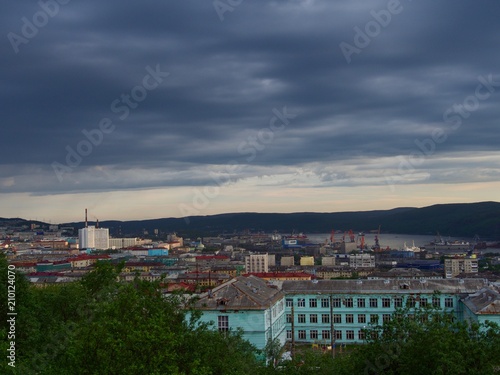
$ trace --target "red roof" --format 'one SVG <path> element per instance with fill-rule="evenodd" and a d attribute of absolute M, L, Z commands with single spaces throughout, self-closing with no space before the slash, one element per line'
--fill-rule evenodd
<path fill-rule="evenodd" d="M 38 263 L 34 262 L 25 262 L 20 261 L 16 262 L 9 262 L 9 264 L 11 264 L 17 267 L 31 267 L 36 265 Z"/>
<path fill-rule="evenodd" d="M 171 292 L 172 291 L 179 290 L 183 290 L 190 291 L 194 292 L 196 288 L 196 285 L 183 282 L 178 282 L 180 283 L 169 283 L 167 286 L 167 291 Z"/>

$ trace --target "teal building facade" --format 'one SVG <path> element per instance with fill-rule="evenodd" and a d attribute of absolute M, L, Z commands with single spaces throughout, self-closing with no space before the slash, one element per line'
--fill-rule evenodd
<path fill-rule="evenodd" d="M 468 307 L 467 296 L 478 292 L 487 286 L 487 281 L 480 279 L 460 279 L 406 280 L 391 279 L 387 280 L 333 280 L 287 281 L 283 282 L 283 291 L 285 295 L 286 335 L 287 341 L 315 343 L 328 346 L 332 341 L 336 344 L 347 344 L 362 343 L 365 339 L 364 330 L 370 324 L 380 324 L 391 319 L 396 309 L 406 306 L 416 308 L 430 305 L 454 314 L 456 318 L 462 320 L 466 315 L 468 320 L 483 321 L 488 319 L 500 323 L 499 311 L 490 310 L 491 314 L 480 315 Z M 489 302 L 494 301 L 492 295 Z"/>
<path fill-rule="evenodd" d="M 247 340 L 258 349 L 263 349 L 269 340 L 278 340 L 281 345 L 285 345 L 285 301 L 283 292 L 261 279 L 254 276 L 243 277 L 239 276 L 201 295 L 194 307 L 202 312 L 201 322 L 212 323 L 213 327 L 221 332 L 240 329 L 243 331 L 243 338 Z"/>

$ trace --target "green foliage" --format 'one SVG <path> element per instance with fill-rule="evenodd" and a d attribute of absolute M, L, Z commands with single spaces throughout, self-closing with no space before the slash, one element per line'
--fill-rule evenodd
<path fill-rule="evenodd" d="M 448 314 L 433 308 L 412 309 L 407 307 L 398 311 L 393 320 L 381 326 L 370 327 L 367 331 L 367 344 L 361 346 L 348 355 L 349 361 L 349 372 L 339 370 L 339 374 L 349 373 L 370 374 L 400 374 L 404 375 L 421 374 L 454 374 L 493 374 L 495 368 L 500 365 L 500 331 L 498 326 L 474 324 L 470 325 L 465 322 L 458 322 L 452 314 Z"/>
<path fill-rule="evenodd" d="M 330 354 L 308 349 L 298 350 L 293 360 L 280 363 L 276 368 L 267 368 L 261 374 L 309 374 L 320 375 L 324 374 L 343 375 L 363 374 L 412 375 L 430 374 L 437 375 L 456 375 L 467 374 L 480 375 L 497 374 L 500 367 L 500 328 L 492 323 L 482 325 L 459 322 L 451 315 L 430 306 L 425 308 L 417 309 L 407 307 L 397 311 L 393 320 L 382 325 L 371 325 L 366 331 L 366 343 L 349 349 L 345 354 L 338 353 L 333 360 Z"/>
<path fill-rule="evenodd" d="M 220 333 L 203 324 L 198 323 L 199 313 L 195 312 L 186 320 L 185 301 L 178 295 L 164 297 L 160 292 L 159 284 L 136 280 L 132 283 L 119 283 L 116 277 L 120 269 L 108 263 L 101 263 L 80 282 L 42 288 L 31 287 L 23 276 L 19 275 L 17 300 L 19 305 L 16 338 L 16 369 L 8 368 L 4 360 L 0 366 L 0 374 L 38 374 L 59 375 L 76 374 L 195 374 L 199 375 L 220 374 L 246 374 L 254 371 L 258 366 L 253 347 L 241 337 L 241 332 Z M 7 353 L 8 343 L 6 339 L 6 321 L 2 319 L 0 349 Z M 5 259 L 0 258 L 0 274 L 5 278 L 7 267 Z M 2 312 L 6 315 L 6 309 L 2 303 Z"/>

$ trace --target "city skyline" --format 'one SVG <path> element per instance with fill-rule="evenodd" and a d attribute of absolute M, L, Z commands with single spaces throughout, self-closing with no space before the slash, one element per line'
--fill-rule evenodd
<path fill-rule="evenodd" d="M 10 3 L 0 16 L 3 37 L 1 66 L 3 130 L 0 169 L 0 216 L 42 220 L 54 223 L 80 221 L 85 207 L 100 220 L 134 220 L 238 212 L 336 212 L 430 206 L 434 204 L 498 201 L 500 162 L 498 147 L 500 81 L 498 42 L 500 27 L 495 17 L 500 5 L 493 2 L 388 0 L 384 1 L 333 2 L 310 0 L 284 2 L 249 1 L 177 2 L 72 2 L 65 0 L 45 0 L 35 3 Z"/>

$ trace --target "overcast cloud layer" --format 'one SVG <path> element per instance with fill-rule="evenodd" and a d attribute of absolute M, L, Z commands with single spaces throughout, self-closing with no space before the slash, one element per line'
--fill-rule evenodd
<path fill-rule="evenodd" d="M 499 129 L 500 109 L 500 4 L 496 1 L 435 0 L 277 1 L 241 0 L 191 1 L 95 1 L 42 0 L 4 3 L 0 17 L 2 41 L 0 45 L 2 142 L 0 165 L 0 216 L 18 216 L 58 221 L 78 219 L 87 205 L 103 219 L 124 219 L 205 214 L 234 211 L 337 211 L 428 205 L 441 202 L 497 200 L 500 174 Z"/>

